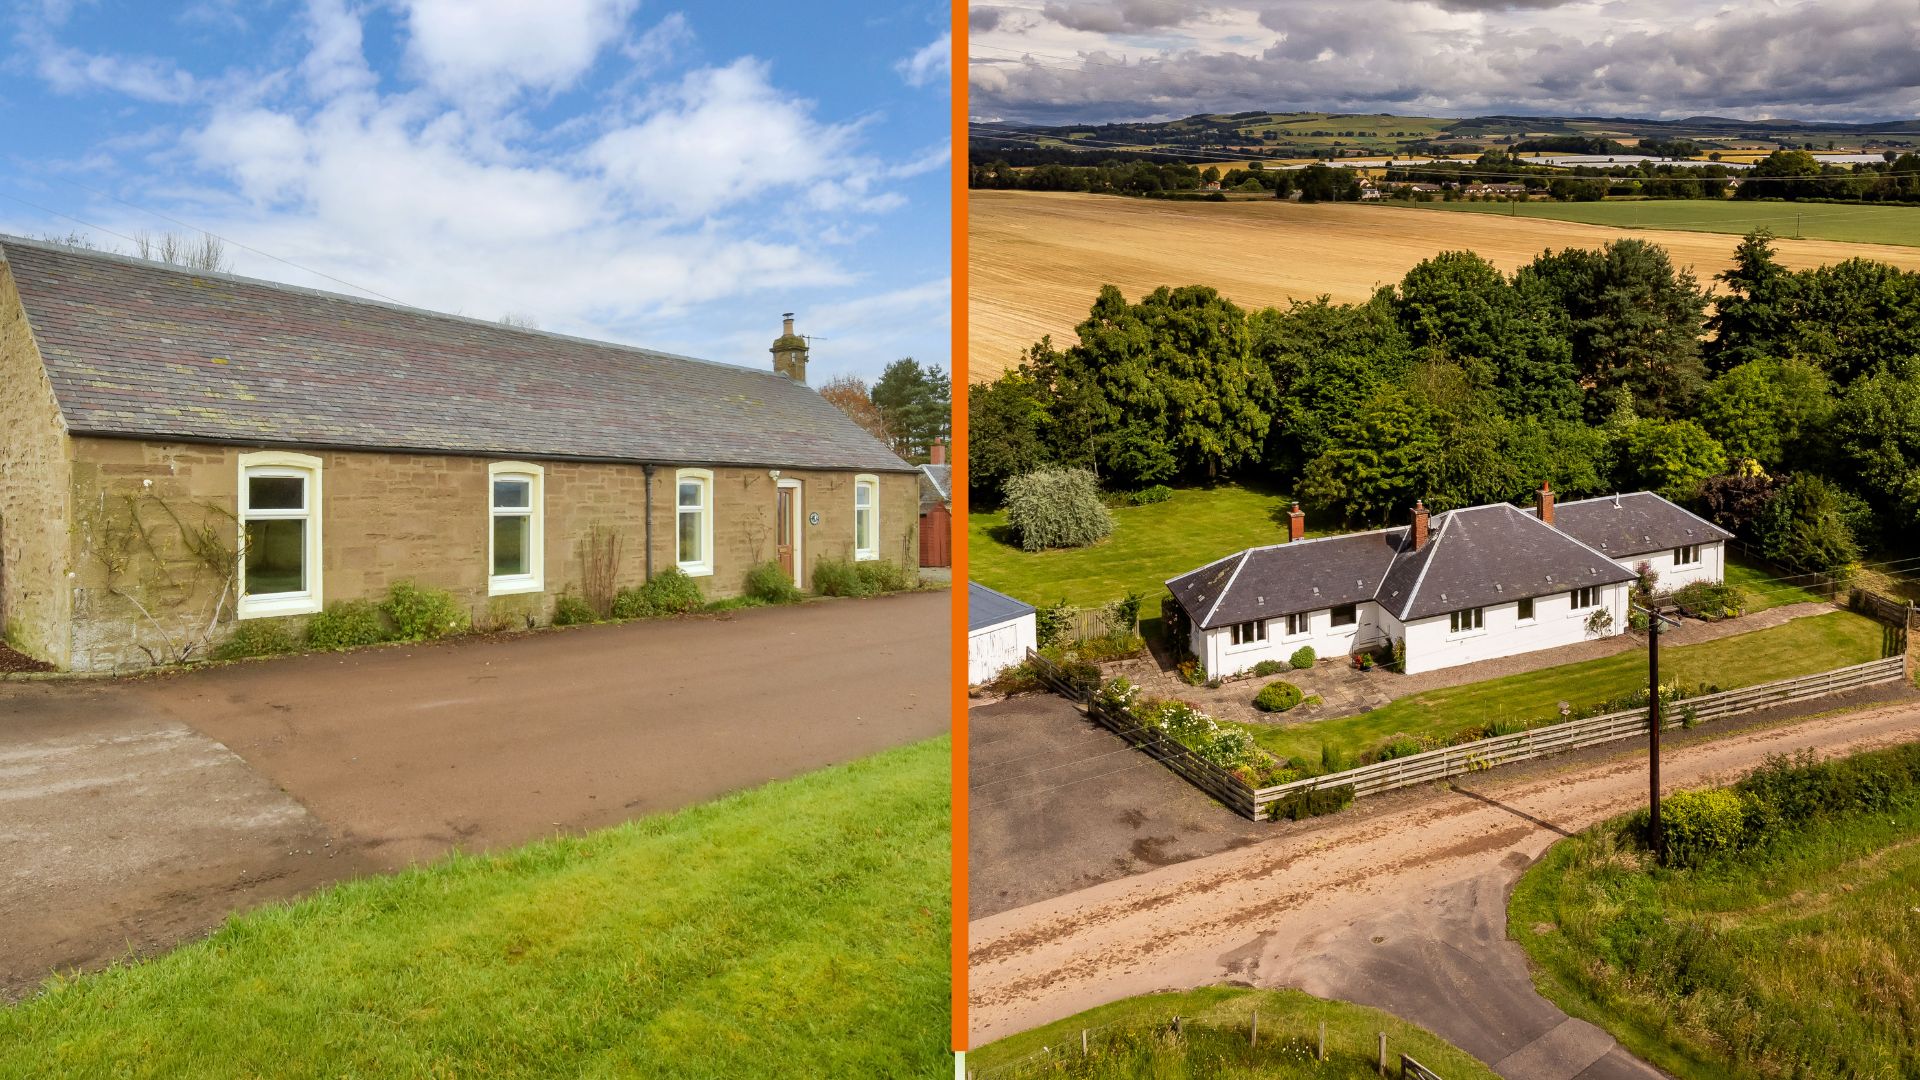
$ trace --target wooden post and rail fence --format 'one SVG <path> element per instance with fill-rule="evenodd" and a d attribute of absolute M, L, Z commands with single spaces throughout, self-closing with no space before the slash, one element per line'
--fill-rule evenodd
<path fill-rule="evenodd" d="M 1029 650 L 1028 663 L 1045 685 L 1085 708 L 1088 716 L 1149 754 L 1242 817 L 1259 821 L 1276 802 L 1304 797 L 1317 790 L 1350 787 L 1357 798 L 1648 734 L 1649 708 L 1642 707 L 1540 726 L 1511 734 L 1495 736 L 1268 787 L 1252 788 L 1228 770 L 1205 760 L 1161 732 L 1143 726 L 1122 710 L 1105 708 L 1093 697 L 1097 686 L 1071 679 L 1063 668 Z M 1810 675 L 1664 702 L 1663 730 L 1899 680 L 1914 681 L 1916 664 L 1910 646 L 1914 607 L 1865 590 L 1854 590 L 1850 606 L 1897 631 L 1887 646 L 1899 651 L 1883 659 Z"/>

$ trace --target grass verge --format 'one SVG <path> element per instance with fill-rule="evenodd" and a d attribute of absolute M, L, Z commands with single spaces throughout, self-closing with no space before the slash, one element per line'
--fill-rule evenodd
<path fill-rule="evenodd" d="M 301 900 L 236 916 L 212 936 L 154 959 L 49 984 L 40 994 L 0 1013 L 0 1076 L 233 1077 L 272 1076 L 937 1076 L 949 1069 L 949 749 L 943 737 L 582 837 L 547 840 L 495 856 L 458 856 L 399 874 L 355 880 Z"/>
<path fill-rule="evenodd" d="M 1378 1032 L 1387 1033 L 1391 1076 L 1398 1074 L 1398 1056 L 1404 1052 L 1450 1080 L 1492 1080 L 1495 1074 L 1478 1061 L 1425 1030 L 1376 1009 L 1314 997 L 1298 991 L 1215 986 L 1180 992 L 1152 994 L 1110 1003 L 1045 1026 L 999 1040 L 968 1052 L 968 1068 L 983 1080 L 1017 1080 L 1024 1077 L 1152 1077 L 1158 1080 L 1217 1078 L 1224 1080 L 1291 1080 L 1295 1078 L 1359 1078 L 1376 1076 Z M 1328 1061 L 1314 1061 L 1321 1022 L 1326 1021 Z M 1250 1046 L 1251 1017 L 1259 1012 L 1259 1044 Z M 1169 1024 L 1175 1015 L 1181 1018 L 1181 1034 L 1173 1036 Z M 1087 1030 L 1088 1056 L 1080 1055 L 1082 1030 Z"/>
<path fill-rule="evenodd" d="M 1028 553 L 1009 539 L 1003 511 L 969 514 L 969 573 L 972 580 L 1032 604 L 1049 604 L 1064 598 L 1075 607 L 1098 607 L 1134 591 L 1148 598 L 1142 614 L 1156 618 L 1166 580 L 1250 546 L 1282 542 L 1286 535 L 1285 514 L 1290 501 L 1282 494 L 1224 483 L 1210 488 L 1178 488 L 1166 502 L 1112 509 L 1115 529 L 1107 539 L 1091 547 Z"/>
<path fill-rule="evenodd" d="M 1359 754 L 1396 733 L 1443 738 L 1464 729 L 1499 719 L 1542 720 L 1557 717 L 1561 700 L 1578 707 L 1611 700 L 1646 686 L 1646 653 L 1634 650 L 1617 655 L 1410 695 L 1363 714 L 1292 725 L 1245 725 L 1262 747 L 1280 757 L 1319 761 L 1323 745 L 1342 753 Z M 1778 626 L 1687 646 L 1662 647 L 1661 670 L 1663 681 L 1690 685 L 1706 682 L 1728 689 L 1819 672 L 1881 658 L 1883 649 L 1882 625 L 1853 612 L 1837 611 L 1829 614 L 1805 617 Z"/>
<path fill-rule="evenodd" d="M 1633 1053 L 1684 1080 L 1732 1080 L 1736 1077 L 1891 1077 L 1920 1075 L 1920 860 L 1920 805 L 1909 796 L 1905 805 L 1784 830 L 1766 844 L 1693 869 L 1653 869 L 1616 820 L 1557 843 L 1518 883 L 1509 902 L 1509 931 L 1533 960 L 1537 988 L 1567 1012 L 1604 1027 Z"/>

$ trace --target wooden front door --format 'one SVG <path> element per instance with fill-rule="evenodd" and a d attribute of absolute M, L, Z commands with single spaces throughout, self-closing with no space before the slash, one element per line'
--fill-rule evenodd
<path fill-rule="evenodd" d="M 777 558 L 782 569 L 797 582 L 795 552 L 796 488 L 782 486 L 777 488 L 775 521 Z"/>

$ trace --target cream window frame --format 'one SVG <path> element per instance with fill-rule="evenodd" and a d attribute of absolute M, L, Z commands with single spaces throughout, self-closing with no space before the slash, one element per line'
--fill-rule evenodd
<path fill-rule="evenodd" d="M 497 462 L 489 464 L 487 488 L 487 571 L 489 596 L 544 592 L 544 469 L 540 465 L 523 462 Z M 529 570 L 526 574 L 498 575 L 494 573 L 496 522 L 502 515 L 528 518 L 527 553 Z M 500 480 L 526 481 L 529 486 L 529 506 L 524 509 L 499 507 L 495 502 L 494 485 Z"/>
<path fill-rule="evenodd" d="M 238 620 L 318 613 L 323 608 L 323 461 L 310 455 L 279 451 L 241 453 L 238 458 L 236 600 L 235 613 Z M 253 520 L 301 520 L 305 522 L 303 560 L 306 588 L 297 592 L 251 595 L 246 592 L 246 537 L 248 521 Z M 295 477 L 304 480 L 304 510 L 297 512 L 278 510 L 253 511 L 250 507 L 250 477 Z"/>
<path fill-rule="evenodd" d="M 711 576 L 714 572 L 714 475 L 711 470 L 689 468 L 676 470 L 674 488 L 675 506 L 673 537 L 675 548 L 675 563 L 680 570 L 692 577 Z M 681 518 L 690 511 L 699 515 L 700 558 L 691 560 L 682 559 L 680 550 Z M 681 487 L 691 481 L 700 485 L 700 504 L 691 510 L 681 504 Z"/>
<path fill-rule="evenodd" d="M 880 491 L 878 477 L 869 473 L 855 476 L 854 487 L 854 557 L 856 561 L 870 561 L 879 559 L 880 531 Z M 860 545 L 860 520 L 863 513 L 870 517 L 868 532 L 870 546 L 864 547 Z M 864 508 L 859 501 L 863 492 L 867 494 L 868 502 Z"/>

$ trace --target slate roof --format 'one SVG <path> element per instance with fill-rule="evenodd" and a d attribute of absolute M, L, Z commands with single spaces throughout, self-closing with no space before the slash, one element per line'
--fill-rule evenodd
<path fill-rule="evenodd" d="M 1171 591 L 1200 626 L 1210 628 L 1372 599 L 1404 543 L 1405 527 L 1373 532 L 1343 535 L 1250 549 L 1167 582 Z"/>
<path fill-rule="evenodd" d="M 1501 503 L 1460 509 L 1434 516 L 1427 546 L 1396 564 L 1378 600 L 1401 621 L 1417 620 L 1468 608 L 1634 580 L 1635 575 L 1607 556 L 1511 504 Z"/>
<path fill-rule="evenodd" d="M 1401 621 L 1422 619 L 1462 609 L 1632 580 L 1636 576 L 1602 551 L 1510 504 L 1500 503 L 1447 511 L 1430 518 L 1428 544 L 1413 551 L 1407 526 L 1249 549 L 1168 581 L 1168 588 L 1202 630 L 1372 599 Z"/>
<path fill-rule="evenodd" d="M 968 585 L 968 625 L 970 631 L 1000 624 L 1021 616 L 1036 613 L 1035 607 L 969 580 Z"/>
<path fill-rule="evenodd" d="M 921 473 L 920 496 L 920 511 L 924 514 L 938 504 L 951 504 L 951 466 L 946 464 L 938 465 L 927 464 L 919 467 Z"/>
<path fill-rule="evenodd" d="M 1613 558 L 1620 559 L 1669 550 L 1682 546 L 1731 539 L 1733 534 L 1654 493 L 1640 492 L 1556 504 L 1553 525 Z"/>
<path fill-rule="evenodd" d="M 228 443 L 458 453 L 532 458 L 912 472 L 911 467 L 811 389 L 769 370 L 724 364 L 232 276 L 0 237 L 0 256 L 10 271 L 67 424 L 74 434 Z"/>

